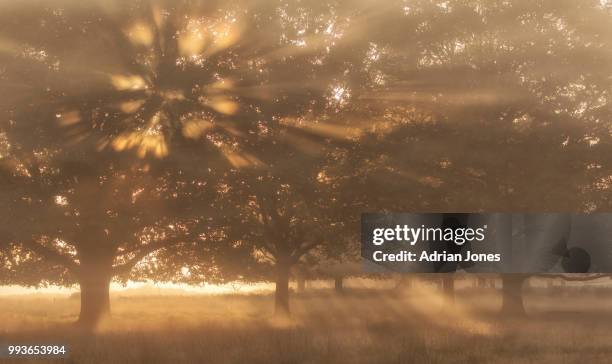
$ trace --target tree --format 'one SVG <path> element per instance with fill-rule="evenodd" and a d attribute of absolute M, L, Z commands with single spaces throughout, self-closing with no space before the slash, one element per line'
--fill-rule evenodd
<path fill-rule="evenodd" d="M 525 315 L 525 309 L 523 301 L 523 296 L 522 292 L 524 283 L 530 275 L 529 274 L 511 273 L 506 274 L 502 274 L 502 304 L 501 313 L 502 315 L 512 317 Z"/>
<path fill-rule="evenodd" d="M 110 313 L 109 286 L 113 278 L 127 274 L 142 259 L 159 250 L 186 239 L 188 234 L 181 212 L 184 208 L 177 197 L 182 181 L 166 171 L 155 171 L 157 167 L 146 163 L 134 164 L 129 161 L 118 162 L 111 156 L 100 154 L 83 159 L 61 155 L 41 154 L 28 165 L 18 164 L 4 190 L 7 206 L 13 212 L 2 219 L 3 242 L 8 245 L 9 266 L 15 283 L 34 285 L 54 283 L 64 285 L 78 284 L 81 289 L 81 310 L 78 321 L 91 328 Z"/>
<path fill-rule="evenodd" d="M 237 172 L 231 176 L 233 182 L 227 184 L 227 192 L 221 197 L 228 205 L 221 211 L 230 240 L 252 245 L 256 259 L 263 265 L 267 266 L 275 282 L 275 312 L 280 315 L 289 315 L 289 282 L 291 271 L 303 257 L 315 250 L 326 256 L 340 255 L 349 240 L 346 236 L 347 223 L 341 213 L 342 206 L 337 206 L 333 192 L 333 186 L 324 179 L 322 166 L 316 163 L 308 164 L 303 161 L 300 171 L 281 167 L 272 168 L 259 172 Z"/>
<path fill-rule="evenodd" d="M 352 165 L 363 173 L 363 188 L 354 190 L 356 196 L 368 189 L 386 189 L 386 195 L 373 195 L 381 207 L 391 210 L 432 211 L 533 211 L 544 206 L 551 211 L 607 210 L 608 199 L 602 195 L 609 161 L 602 153 L 609 152 L 609 137 L 600 127 L 610 113 L 608 98 L 609 81 L 603 81 L 610 68 L 601 62 L 608 57 L 603 53 L 609 44 L 609 15 L 594 1 L 581 1 L 578 9 L 565 3 L 547 1 L 529 4 L 502 4 L 492 1 L 442 3 L 434 1 L 421 1 L 406 7 L 405 14 L 383 15 L 375 20 L 385 22 L 384 30 L 374 41 L 379 51 L 377 61 L 369 69 L 370 73 L 384 75 L 382 84 L 375 84 L 361 96 L 364 103 L 371 100 L 369 112 L 372 118 L 384 109 L 386 126 L 368 132 L 360 144 L 361 148 L 350 155 L 356 160 Z M 588 47 L 583 47 L 577 38 L 600 39 Z M 592 28 L 594 18 L 603 22 Z"/>
<path fill-rule="evenodd" d="M 506 255 L 514 269 L 526 273 L 516 273 L 502 274 L 502 314 L 511 315 L 526 315 L 522 291 L 525 282 L 532 276 L 539 276 L 553 278 L 560 278 L 566 281 L 576 281 L 585 282 L 609 276 L 608 274 L 592 273 L 591 259 L 589 254 L 583 247 L 594 249 L 592 253 L 609 258 L 609 252 L 603 237 L 608 235 L 609 223 L 595 218 L 587 219 L 576 219 L 570 214 L 548 214 L 540 215 L 518 214 L 513 220 L 513 241 L 516 241 L 516 247 L 510 246 L 509 251 Z M 599 265 L 595 267 L 595 271 L 606 271 L 608 267 Z M 556 273 L 545 274 L 529 273 L 551 271 Z M 567 248 L 571 238 L 575 246 Z"/>
<path fill-rule="evenodd" d="M 203 230 L 210 202 L 207 191 L 218 184 L 209 178 L 214 172 L 221 176 L 227 166 L 238 169 L 262 164 L 253 153 L 254 140 L 279 137 L 309 152 L 322 141 L 339 134 L 330 122 L 302 128 L 300 115 L 318 116 L 325 109 L 341 110 L 347 95 L 328 105 L 328 81 L 315 80 L 314 74 L 321 71 L 324 58 L 334 58 L 333 43 L 340 40 L 336 32 L 319 32 L 332 26 L 339 20 L 332 9 L 312 3 L 305 7 L 281 9 L 266 5 L 250 11 L 239 2 L 233 3 L 144 1 L 129 7 L 119 2 L 110 4 L 93 3 L 66 7 L 58 3 L 28 7 L 13 3 L 2 10 L 2 39 L 9 39 L 1 53 L 2 136 L 8 135 L 13 156 L 6 163 L 9 189 L 2 197 L 19 213 L 4 222 L 4 250 L 10 270 L 23 272 L 17 276 L 31 284 L 79 282 L 82 289 L 81 322 L 92 326 L 109 311 L 108 285 L 117 274 L 137 278 L 131 268 L 149 254 L 175 243 L 184 244 L 192 224 Z M 319 12 L 318 20 L 305 22 L 305 33 L 296 29 L 310 12 Z M 201 203 L 199 207 L 176 205 L 187 196 Z M 302 41 L 317 39 L 311 46 L 302 47 Z M 149 269 L 141 266 L 137 272 L 151 274 Z M 269 18 L 282 10 L 286 15 Z M 169 266 L 176 268 L 179 258 Z"/>

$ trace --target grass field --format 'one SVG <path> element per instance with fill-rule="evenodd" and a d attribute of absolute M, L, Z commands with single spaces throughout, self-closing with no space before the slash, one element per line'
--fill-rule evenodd
<path fill-rule="evenodd" d="M 69 343 L 71 352 L 69 362 L 82 363 L 181 363 L 492 363 L 545 363 L 612 362 L 612 310 L 608 310 L 612 297 L 600 294 L 529 294 L 526 298 L 529 318 L 500 317 L 496 312 L 500 304 L 499 294 L 495 290 L 458 292 L 455 306 L 445 305 L 433 289 L 424 288 L 398 294 L 391 291 L 349 290 L 342 295 L 329 290 L 315 290 L 292 296 L 292 320 L 277 320 L 272 315 L 273 297 L 269 295 L 181 296 L 123 296 L 117 292 L 112 299 L 113 320 L 93 336 L 71 326 L 78 312 L 78 300 L 64 296 L 40 295 L 0 297 L 0 343 Z"/>

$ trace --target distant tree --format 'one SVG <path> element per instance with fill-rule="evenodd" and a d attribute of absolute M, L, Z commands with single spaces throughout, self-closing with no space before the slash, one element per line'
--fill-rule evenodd
<path fill-rule="evenodd" d="M 332 280 L 335 290 L 340 293 L 344 291 L 344 279 L 352 277 L 362 277 L 367 275 L 362 269 L 360 250 L 360 240 L 358 234 L 348 228 L 344 234 L 345 243 L 338 246 L 332 244 L 323 246 L 324 249 L 317 249 L 310 252 L 301 259 L 295 273 L 299 274 L 313 280 Z M 351 226 L 357 227 L 357 221 L 360 216 L 354 216 L 347 210 L 342 218 Z M 329 247 L 335 248 L 335 251 L 329 251 Z"/>
<path fill-rule="evenodd" d="M 252 247 L 254 256 L 260 266 L 275 283 L 275 312 L 280 315 L 289 315 L 289 282 L 292 269 L 309 254 L 316 254 L 327 257 L 339 256 L 344 253 L 349 242 L 354 233 L 344 213 L 347 209 L 336 196 L 338 186 L 325 177 L 325 165 L 318 160 L 304 159 L 299 163 L 299 168 L 282 164 L 272 165 L 262 171 L 238 171 L 227 175 L 227 190 L 220 196 L 223 207 L 218 210 L 223 219 L 228 238 L 237 244 L 245 244 Z"/>

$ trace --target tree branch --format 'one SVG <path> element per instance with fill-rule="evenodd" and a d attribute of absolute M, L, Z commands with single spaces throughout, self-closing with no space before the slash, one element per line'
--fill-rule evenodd
<path fill-rule="evenodd" d="M 62 254 L 55 250 L 38 243 L 33 240 L 28 240 L 21 243 L 25 248 L 46 259 L 50 261 L 61 265 L 65 267 L 73 273 L 78 274 L 80 267 L 75 261 L 68 257 Z"/>
<path fill-rule="evenodd" d="M 544 276 L 548 278 L 559 278 L 563 279 L 567 281 L 574 281 L 581 282 L 588 281 L 606 277 L 612 278 L 612 274 L 607 273 L 587 274 L 573 273 L 575 274 L 545 274 Z"/>
<path fill-rule="evenodd" d="M 187 240 L 190 234 L 184 234 L 186 235 L 175 236 L 165 239 L 154 242 L 143 246 L 136 252 L 135 256 L 130 259 L 125 263 L 113 266 L 113 275 L 119 275 L 127 273 L 139 262 L 144 258 L 150 254 L 158 250 L 169 247 L 177 243 Z"/>
<path fill-rule="evenodd" d="M 323 238 L 318 240 L 299 247 L 291 256 L 291 259 L 296 262 L 305 254 L 316 247 L 322 244 L 323 244 Z"/>

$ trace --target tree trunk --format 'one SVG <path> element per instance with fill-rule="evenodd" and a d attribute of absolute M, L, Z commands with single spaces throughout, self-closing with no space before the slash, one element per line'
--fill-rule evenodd
<path fill-rule="evenodd" d="M 455 297 L 454 287 L 455 285 L 455 280 L 452 274 L 446 274 L 444 278 L 442 278 L 442 287 L 444 302 L 444 304 L 450 305 L 454 305 Z"/>
<path fill-rule="evenodd" d="M 275 289 L 275 314 L 278 316 L 289 316 L 290 312 L 289 297 L 289 272 L 290 270 L 288 264 L 277 264 L 277 273 Z"/>
<path fill-rule="evenodd" d="M 91 274 L 87 274 L 80 279 L 80 291 L 81 308 L 78 323 L 85 327 L 94 328 L 102 321 L 110 316 L 110 282 L 111 278 L 110 274 L 105 274 L 101 272 L 96 272 Z"/>
<path fill-rule="evenodd" d="M 78 258 L 80 262 L 78 277 L 80 288 L 80 297 L 81 305 L 78 324 L 88 329 L 94 329 L 105 319 L 110 318 L 110 283 L 113 276 L 113 265 L 116 249 L 113 245 L 91 242 L 78 248 Z"/>
<path fill-rule="evenodd" d="M 298 275 L 297 280 L 297 288 L 298 292 L 304 292 L 306 284 L 306 280 L 303 275 Z"/>
<path fill-rule="evenodd" d="M 526 314 L 523 301 L 522 288 L 525 280 L 527 279 L 528 275 L 522 274 L 502 274 L 502 295 L 503 299 L 501 313 L 504 315 L 525 316 Z"/>
<path fill-rule="evenodd" d="M 413 287 L 414 282 L 414 278 L 411 273 L 409 276 L 408 274 L 404 274 L 399 277 L 399 278 L 395 286 L 395 289 L 399 291 L 406 289 L 412 289 Z"/>
<path fill-rule="evenodd" d="M 334 281 L 334 287 L 336 292 L 342 292 L 343 290 L 343 278 L 341 277 L 336 277 Z"/>

